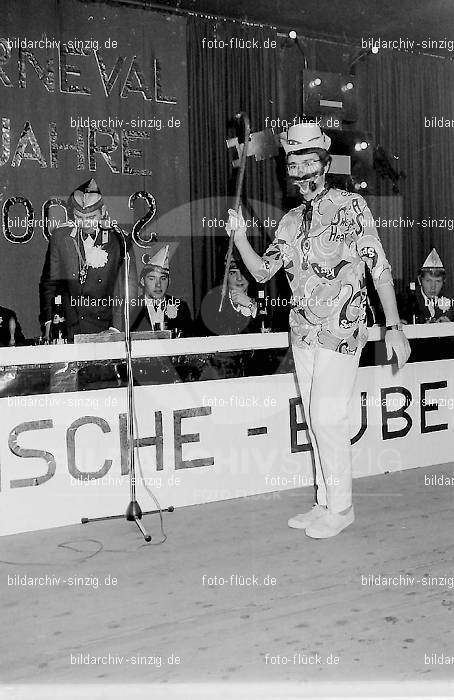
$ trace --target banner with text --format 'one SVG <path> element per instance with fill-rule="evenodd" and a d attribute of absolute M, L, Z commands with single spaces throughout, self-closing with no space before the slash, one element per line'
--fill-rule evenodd
<path fill-rule="evenodd" d="M 136 387 L 137 440 L 136 461 L 137 496 L 144 510 L 154 508 L 150 488 L 162 505 L 182 506 L 260 494 L 267 499 L 279 498 L 279 490 L 312 486 L 312 455 L 303 413 L 293 374 Z M 0 410 L 4 418 L 0 426 L 0 535 L 80 522 L 81 517 L 94 517 L 124 512 L 129 498 L 126 394 L 124 389 L 0 398 Z M 395 376 L 391 367 L 360 367 L 351 409 L 351 432 L 353 448 L 353 473 L 356 477 L 430 466 L 451 461 L 454 425 L 454 360 L 408 364 Z"/>

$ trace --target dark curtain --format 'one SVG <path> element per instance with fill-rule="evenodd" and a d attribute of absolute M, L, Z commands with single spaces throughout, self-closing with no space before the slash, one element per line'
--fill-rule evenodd
<path fill-rule="evenodd" d="M 418 271 L 433 246 L 438 250 L 447 271 L 446 294 L 454 294 L 454 257 L 451 251 L 451 242 L 454 237 L 454 193 L 453 189 L 454 147 L 454 127 L 431 126 L 433 118 L 454 121 L 454 62 L 444 59 L 395 51 L 382 51 L 377 55 L 369 55 L 357 62 L 355 68 L 361 92 L 357 128 L 371 134 L 372 144 L 383 146 L 394 169 L 404 171 L 406 177 L 399 180 L 399 194 L 394 193 L 389 179 L 376 178 L 376 196 L 366 197 L 376 219 L 403 219 L 406 223 L 399 227 L 379 227 L 379 233 L 391 263 L 398 291 L 415 279 Z M 207 48 L 207 40 L 254 39 L 262 46 L 266 39 L 276 39 L 271 30 L 246 27 L 236 24 L 189 18 L 187 31 L 188 59 L 190 148 L 194 299 L 196 310 L 208 288 L 220 280 L 227 241 L 223 226 L 202 226 L 202 219 L 225 219 L 229 202 L 227 196 L 233 194 L 235 172 L 232 168 L 224 140 L 235 133 L 228 125 L 236 111 L 245 111 L 249 114 L 253 132 L 267 127 L 266 118 L 290 117 L 300 111 L 299 83 L 304 62 L 300 53 L 293 48 L 294 61 L 289 63 L 289 51 L 271 49 Z M 272 210 L 276 219 L 283 214 L 272 205 L 281 206 L 283 192 L 278 184 L 274 159 L 257 163 L 252 156 L 248 160 L 244 201 L 248 201 L 263 218 Z M 316 41 L 306 40 L 303 45 L 310 66 L 326 70 L 347 72 L 356 49 L 352 46 L 328 47 Z M 259 228 L 249 238 L 260 254 L 273 233 L 269 229 Z M 275 283 L 285 295 L 286 287 L 278 277 Z M 278 63 L 280 67 L 281 79 L 278 87 Z"/>
<path fill-rule="evenodd" d="M 218 222 L 226 220 L 228 207 L 232 204 L 235 187 L 236 170 L 231 165 L 232 159 L 226 144 L 226 139 L 236 134 L 232 119 L 237 112 L 245 111 L 250 119 L 252 132 L 263 130 L 269 123 L 265 120 L 275 118 L 277 106 L 277 75 L 276 50 L 265 47 L 264 42 L 275 40 L 276 36 L 271 30 L 249 27 L 223 21 L 207 20 L 190 17 L 187 26 L 190 154 L 192 252 L 193 268 L 194 302 L 197 311 L 206 292 L 222 279 L 228 239 L 223 226 Z M 273 158 L 258 163 L 252 155 L 247 160 L 243 201 L 246 205 L 248 217 L 256 216 L 262 223 L 275 209 L 274 205 L 281 199 L 276 177 L 276 164 Z M 262 253 L 273 233 L 270 229 L 260 225 L 252 230 L 249 239 L 257 252 Z M 244 40 L 255 40 L 255 48 L 238 48 Z M 238 47 L 219 48 L 219 42 L 231 42 Z M 218 41 L 218 48 L 207 43 Z M 207 226 L 216 219 L 218 225 Z M 273 218 L 280 219 L 281 213 Z"/>
<path fill-rule="evenodd" d="M 454 257 L 452 252 L 454 209 L 453 172 L 454 156 L 454 127 L 429 127 L 433 117 L 454 120 L 454 65 L 452 61 L 425 56 L 383 51 L 376 55 L 370 55 L 358 64 L 358 74 L 363 82 L 365 129 L 372 133 L 375 143 L 381 144 L 391 156 L 394 166 L 406 172 L 406 179 L 399 180 L 401 200 L 393 195 L 389 182 L 379 183 L 379 200 L 388 195 L 389 201 L 388 211 L 401 212 L 404 219 L 414 219 L 413 225 L 379 232 L 392 263 L 398 260 L 397 278 L 401 276 L 405 286 L 416 277 L 418 270 L 433 246 L 438 250 L 447 272 L 447 292 L 454 292 Z M 440 225 L 424 225 L 423 220 L 436 219 Z"/>

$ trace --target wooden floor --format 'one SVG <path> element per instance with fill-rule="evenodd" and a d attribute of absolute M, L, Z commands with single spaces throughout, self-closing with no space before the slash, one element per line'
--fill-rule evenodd
<path fill-rule="evenodd" d="M 284 689 L 286 683 L 325 683 L 366 682 L 413 681 L 430 696 L 436 682 L 454 681 L 454 665 L 424 663 L 432 654 L 454 657 L 454 486 L 425 486 L 424 475 L 453 475 L 453 464 L 358 479 L 354 483 L 355 523 L 336 538 L 320 542 L 287 527 L 288 517 L 311 506 L 311 489 L 295 490 L 180 509 L 164 516 L 168 540 L 161 546 L 145 545 L 135 525 L 122 520 L 73 526 L 1 538 L 1 594 L 0 677 L 3 684 L 160 683 L 164 684 L 229 683 L 263 683 Z M 406 582 L 399 585 L 364 585 L 367 576 L 402 576 Z M 21 586 L 17 577 L 47 577 L 53 578 L 54 586 Z M 148 516 L 144 521 L 158 541 L 159 516 Z M 80 659 L 111 656 L 108 664 L 80 663 Z M 246 576 L 254 577 L 261 585 L 238 585 Z M 70 577 L 84 577 L 76 586 L 69 586 Z M 275 585 L 262 585 L 267 576 L 275 579 Z M 213 577 L 226 580 L 224 585 L 214 585 Z M 427 576 L 441 578 L 426 586 Z M 106 585 L 108 578 L 117 580 L 117 585 Z M 150 507 L 143 497 L 142 508 Z"/>

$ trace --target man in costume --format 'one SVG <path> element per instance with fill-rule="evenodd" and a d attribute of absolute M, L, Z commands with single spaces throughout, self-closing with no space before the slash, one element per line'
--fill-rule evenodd
<path fill-rule="evenodd" d="M 446 273 L 442 261 L 434 247 L 427 257 L 418 275 L 418 286 L 416 290 L 403 297 L 400 306 L 402 320 L 406 323 L 422 323 L 449 322 L 454 320 L 453 300 L 440 295 L 445 281 Z"/>
<path fill-rule="evenodd" d="M 361 351 L 367 339 L 365 316 L 366 295 L 364 269 L 368 265 L 386 317 L 386 344 L 389 361 L 396 352 L 399 368 L 404 365 L 410 353 L 409 345 L 400 324 L 390 266 L 383 251 L 371 213 L 361 195 L 325 187 L 325 178 L 331 159 L 328 151 L 331 141 L 316 124 L 297 124 L 280 136 L 286 154 L 288 175 L 301 192 L 303 203 L 283 216 L 276 231 L 274 239 L 261 258 L 247 241 L 245 222 L 241 214 L 229 209 L 230 218 L 226 228 L 248 268 L 258 282 L 266 282 L 283 266 L 292 292 L 292 308 L 289 319 L 295 368 L 314 454 L 316 497 L 312 510 L 289 519 L 289 526 L 306 530 L 307 535 L 314 538 L 333 537 L 354 521 L 352 501 L 352 469 L 348 405 L 353 391 Z"/>
<path fill-rule="evenodd" d="M 157 251 L 146 266 L 142 270 L 140 274 L 140 285 L 143 291 L 143 296 L 138 299 L 137 309 L 133 311 L 133 319 L 131 325 L 131 331 L 153 330 L 170 330 L 181 336 L 191 336 L 193 323 L 188 306 L 184 300 L 167 294 L 170 279 L 169 256 L 169 244 Z"/>
<path fill-rule="evenodd" d="M 61 294 L 69 341 L 73 340 L 75 334 L 115 333 L 124 329 L 124 246 L 119 233 L 110 228 L 103 199 L 95 180 L 91 179 L 75 190 L 70 196 L 68 202 L 68 213 L 73 220 L 56 229 L 51 235 L 40 281 L 40 293 L 41 321 L 44 327 L 44 336 L 48 341 L 55 296 Z M 137 284 L 135 263 L 132 248 L 130 248 L 131 262 L 129 284 L 131 299 L 137 296 Z"/>

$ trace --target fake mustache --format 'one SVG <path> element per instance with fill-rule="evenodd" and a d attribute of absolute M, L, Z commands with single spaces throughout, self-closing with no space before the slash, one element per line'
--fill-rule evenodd
<path fill-rule="evenodd" d="M 293 176 L 292 175 L 291 180 L 297 182 L 303 182 L 309 180 L 314 179 L 319 176 L 319 172 L 311 172 L 313 173 L 309 173 L 302 176 Z"/>
<path fill-rule="evenodd" d="M 291 180 L 297 182 L 302 182 L 318 178 L 322 173 L 319 169 L 311 171 L 305 173 L 305 174 L 293 176 L 289 176 Z"/>
<path fill-rule="evenodd" d="M 307 172 L 301 175 L 293 176 L 290 178 L 293 183 L 294 184 L 312 182 L 316 181 L 320 178 L 323 173 L 318 170 L 317 171 Z"/>

